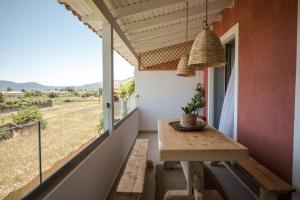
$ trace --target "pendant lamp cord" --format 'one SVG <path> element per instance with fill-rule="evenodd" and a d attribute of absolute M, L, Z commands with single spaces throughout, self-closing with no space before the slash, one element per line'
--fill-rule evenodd
<path fill-rule="evenodd" d="M 202 24 L 203 28 L 204 29 L 208 30 L 209 29 L 208 20 L 208 0 L 205 0 L 205 10 L 206 8 L 205 13 L 205 19 Z"/>
<path fill-rule="evenodd" d="M 208 0 L 206 0 L 206 23 L 205 21 L 206 25 L 206 28 L 208 28 Z"/>
<path fill-rule="evenodd" d="M 188 0 L 186 3 L 186 11 L 187 9 L 186 14 L 186 43 L 188 39 L 188 8 L 189 10 L 188 5 Z"/>

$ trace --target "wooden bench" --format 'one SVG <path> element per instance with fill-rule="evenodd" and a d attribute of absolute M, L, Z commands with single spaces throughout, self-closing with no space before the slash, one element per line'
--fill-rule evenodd
<path fill-rule="evenodd" d="M 144 190 L 144 183 L 146 172 L 147 165 L 148 155 L 149 143 L 149 139 L 136 139 L 136 141 L 131 152 L 129 157 L 124 171 L 118 186 L 117 190 L 117 194 L 135 197 L 138 199 L 142 194 Z"/>
<path fill-rule="evenodd" d="M 257 161 L 250 157 L 249 159 L 248 159 L 231 164 L 228 162 L 224 163 L 226 167 L 238 180 L 256 199 L 263 200 L 277 200 L 279 195 L 287 194 L 295 191 L 292 186 L 287 183 L 280 178 L 267 168 Z"/>

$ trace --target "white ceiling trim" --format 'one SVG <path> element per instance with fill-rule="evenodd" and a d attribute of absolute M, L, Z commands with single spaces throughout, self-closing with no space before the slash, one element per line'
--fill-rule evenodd
<path fill-rule="evenodd" d="M 173 4 L 179 3 L 186 2 L 186 0 L 153 0 L 149 1 L 146 1 L 139 3 L 127 6 L 126 7 L 122 7 L 112 10 L 112 13 L 116 19 L 127 16 L 132 15 L 159 8 Z"/>
<path fill-rule="evenodd" d="M 121 29 L 125 32 L 127 32 L 147 27 L 155 26 L 156 25 L 174 21 L 179 20 L 186 18 L 186 10 L 182 10 L 182 11 L 172 13 L 165 15 L 160 16 L 149 19 L 147 19 L 128 24 L 122 25 L 120 25 Z M 214 14 L 221 11 L 225 8 L 231 7 L 233 4 L 233 0 L 219 0 L 209 4 L 209 10 L 208 15 Z M 189 17 L 193 17 L 193 16 L 197 15 L 200 17 L 204 17 L 205 15 L 205 5 L 201 5 L 203 6 L 200 6 L 189 9 Z"/>
<path fill-rule="evenodd" d="M 148 31 L 142 31 L 144 32 L 128 35 L 130 34 L 126 34 L 128 39 L 133 42 L 152 38 L 155 38 L 159 36 L 168 35 L 181 32 L 184 31 L 185 33 L 186 29 L 186 22 L 184 21 L 168 26 L 165 26 L 161 28 L 151 29 Z M 197 29 L 201 30 L 202 26 L 202 23 L 198 23 L 201 22 L 205 19 L 203 18 L 199 18 L 201 19 L 195 18 L 197 19 L 189 20 L 189 31 L 194 30 L 192 29 Z M 215 15 L 209 16 L 208 22 L 209 24 L 217 21 L 221 21 L 222 20 L 222 16 L 221 14 L 217 14 Z"/>

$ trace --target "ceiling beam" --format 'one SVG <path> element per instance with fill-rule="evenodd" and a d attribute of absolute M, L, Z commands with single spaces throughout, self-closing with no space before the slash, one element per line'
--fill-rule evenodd
<path fill-rule="evenodd" d="M 135 47 L 136 51 L 139 53 L 140 53 L 144 52 L 161 48 L 177 44 L 184 43 L 185 41 L 185 37 L 180 37 L 172 40 L 163 41 L 159 41 L 154 43 L 146 43 L 142 45 L 136 46 Z M 187 41 L 193 41 L 197 35 L 191 35 L 189 36 Z"/>
<path fill-rule="evenodd" d="M 185 21 L 181 21 L 181 22 L 172 25 L 161 27 L 163 28 L 158 28 L 154 29 L 146 30 L 142 32 L 134 34 L 126 34 L 128 39 L 132 42 L 141 40 L 149 38 L 154 38 L 163 35 L 171 34 L 175 32 L 178 33 L 176 32 L 186 31 L 186 23 Z M 189 20 L 189 30 L 196 29 L 201 29 L 202 27 L 202 23 L 198 23 L 201 22 L 205 19 L 203 18 L 197 18 L 195 19 Z M 222 15 L 221 14 L 217 14 L 215 15 L 209 16 L 208 23 L 210 24 L 214 22 L 219 21 L 222 19 Z"/>
<path fill-rule="evenodd" d="M 102 14 L 113 27 L 114 31 L 116 31 L 116 32 L 122 40 L 126 45 L 128 48 L 136 58 L 137 59 L 138 59 L 138 55 L 132 46 L 122 30 L 121 29 L 115 20 L 110 11 L 107 7 L 103 0 L 93 0 L 94 3 Z"/>
<path fill-rule="evenodd" d="M 176 12 L 156 17 L 139 21 L 133 23 L 122 25 L 120 25 L 121 29 L 125 32 L 136 30 L 147 27 L 156 26 L 154 25 L 162 24 L 173 21 L 181 20 L 185 18 L 186 18 L 186 10 L 182 10 L 177 12 Z M 210 5 L 208 6 L 209 10 L 208 15 L 214 14 L 218 11 L 220 11 L 233 5 L 233 0 L 219 0 L 208 4 Z M 200 5 L 202 6 L 194 7 L 189 9 L 189 15 L 190 17 L 200 15 L 204 16 L 205 14 L 205 5 Z M 202 22 L 198 22 L 201 23 L 202 25 Z"/>
<path fill-rule="evenodd" d="M 174 4 L 184 2 L 187 0 L 152 0 L 150 1 L 146 1 L 139 3 L 133 4 L 125 7 L 121 7 L 113 10 L 111 11 L 115 18 L 118 19 L 127 16 L 132 15 L 150 10 L 170 5 L 170 4 Z"/>

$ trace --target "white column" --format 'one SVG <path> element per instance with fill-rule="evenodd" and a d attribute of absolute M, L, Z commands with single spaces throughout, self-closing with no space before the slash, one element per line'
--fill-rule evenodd
<path fill-rule="evenodd" d="M 113 130 L 114 125 L 113 121 L 114 115 L 114 98 L 113 94 L 114 88 L 113 82 L 114 84 L 113 77 L 113 29 L 110 23 L 106 22 L 104 24 L 103 22 L 102 33 L 102 50 L 103 60 L 102 58 L 103 64 L 103 101 L 104 123 L 104 130 L 109 130 L 111 134 Z"/>
<path fill-rule="evenodd" d="M 297 52 L 296 73 L 296 83 L 295 88 L 296 86 L 295 95 L 295 105 L 294 126 L 294 140 L 293 149 L 294 147 L 293 154 L 293 188 L 294 186 L 296 190 L 297 191 L 293 193 L 293 200 L 299 200 L 300 198 L 300 191 L 299 193 L 300 187 L 300 148 L 299 144 L 300 138 L 300 0 L 298 0 L 298 7 L 297 38 Z"/>

